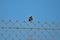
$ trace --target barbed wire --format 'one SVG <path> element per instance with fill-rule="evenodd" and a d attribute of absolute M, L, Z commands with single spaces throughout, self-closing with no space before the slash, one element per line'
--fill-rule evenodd
<path fill-rule="evenodd" d="M 3 29 L 7 28 L 10 29 L 43 29 L 41 28 L 46 29 L 50 29 L 48 30 L 52 29 L 51 30 L 57 29 L 60 30 L 60 26 L 59 28 L 60 24 L 60 22 L 56 23 L 57 22 L 51 22 L 50 25 L 47 21 L 42 24 L 41 22 L 40 24 L 40 21 L 35 22 L 37 23 L 29 23 L 31 22 L 27 23 L 26 21 L 21 22 L 18 20 L 15 21 L 15 22 L 11 20 L 10 20 L 6 22 L 5 20 L 1 20 L 0 23 L 0 28 Z M 23 26 L 24 25 L 26 26 Z M 31 26 L 32 26 L 32 27 L 31 28 Z"/>
<path fill-rule="evenodd" d="M 25 21 L 21 22 L 18 20 L 15 21 L 9 20 L 10 21 L 0 20 L 0 39 L 3 40 L 10 40 L 8 39 L 13 40 L 60 40 L 60 22 L 57 22 L 57 23 L 53 21 L 54 22 L 48 23 L 47 21 L 43 23 L 42 23 L 39 21 L 35 22 L 37 23 L 31 22 L 33 23 L 27 22 Z"/>

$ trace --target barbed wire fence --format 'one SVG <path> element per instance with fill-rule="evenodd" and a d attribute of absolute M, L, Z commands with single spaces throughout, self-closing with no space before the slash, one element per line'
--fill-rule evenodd
<path fill-rule="evenodd" d="M 56 22 L 58 23 L 54 22 L 48 23 L 47 21 L 42 24 L 41 22 L 40 24 L 40 21 L 35 22 L 37 23 L 32 23 L 28 22 L 28 23 L 25 21 L 21 22 L 18 20 L 14 21 L 10 20 L 9 21 L 1 20 L 0 23 L 0 39 L 3 40 L 60 40 L 60 22 Z"/>

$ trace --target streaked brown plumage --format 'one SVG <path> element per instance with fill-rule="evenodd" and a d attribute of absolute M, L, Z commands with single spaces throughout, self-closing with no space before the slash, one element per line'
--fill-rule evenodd
<path fill-rule="evenodd" d="M 33 19 L 31 15 L 29 18 L 29 22 L 32 22 Z"/>

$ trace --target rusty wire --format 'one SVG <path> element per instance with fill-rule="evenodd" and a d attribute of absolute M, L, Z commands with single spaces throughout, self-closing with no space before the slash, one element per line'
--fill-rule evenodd
<path fill-rule="evenodd" d="M 25 38 L 25 40 L 44 40 L 45 37 L 45 40 L 55 40 L 55 37 L 57 40 L 60 40 L 60 22 L 57 22 L 57 23 L 56 22 L 51 22 L 51 23 L 49 23 L 46 21 L 46 22 L 44 22 L 43 24 L 40 21 L 37 21 L 36 23 L 28 23 L 26 21 L 20 22 L 19 20 L 13 21 L 12 20 L 6 21 L 5 20 L 2 20 L 0 21 L 0 38 L 4 38 L 5 40 L 12 39 L 12 40 L 15 40 L 15 38 L 17 38 L 17 40 L 23 40 L 23 39 L 21 39 L 19 35 L 22 35 L 22 38 Z M 15 36 L 15 38 L 12 37 L 12 34 Z M 6 39 L 4 35 L 7 35 L 7 38 Z M 12 34 L 9 34 L 10 31 Z M 17 34 L 14 33 L 19 32 Z M 23 33 L 24 31 L 26 34 Z M 4 31 L 4 33 L 1 32 Z M 36 36 L 36 38 L 33 37 Z M 40 36 L 42 35 L 43 37 Z M 31 32 L 33 33 L 31 34 Z M 47 33 L 47 35 L 45 33 Z M 54 33 L 53 35 L 52 33 Z M 26 36 L 28 36 L 27 38 Z M 38 33 L 40 33 L 38 34 Z M 33 35 L 33 34 L 35 34 Z M 48 36 L 47 35 L 48 35 Z M 49 38 L 48 38 L 49 37 Z"/>

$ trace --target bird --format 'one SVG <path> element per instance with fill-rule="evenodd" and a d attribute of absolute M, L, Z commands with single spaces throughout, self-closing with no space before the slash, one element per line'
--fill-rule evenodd
<path fill-rule="evenodd" d="M 32 22 L 33 19 L 31 15 L 29 18 L 29 22 Z"/>

